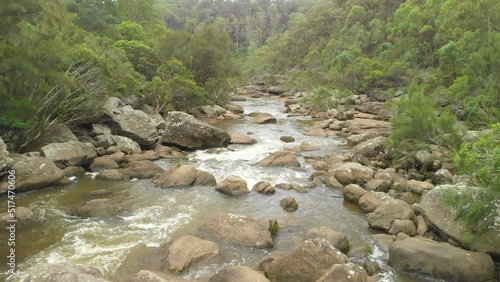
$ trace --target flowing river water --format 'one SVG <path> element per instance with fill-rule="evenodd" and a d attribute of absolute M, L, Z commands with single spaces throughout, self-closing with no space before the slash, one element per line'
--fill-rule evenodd
<path fill-rule="evenodd" d="M 344 202 L 341 192 L 325 187 L 308 188 L 306 193 L 276 189 L 275 195 L 265 195 L 253 192 L 239 197 L 225 196 L 208 187 L 196 187 L 173 189 L 162 189 L 154 186 L 150 179 L 124 182 L 106 182 L 95 180 L 91 173 L 84 178 L 77 179 L 69 186 L 42 190 L 18 195 L 16 205 L 31 207 L 40 223 L 28 229 L 18 230 L 16 252 L 18 264 L 17 275 L 9 277 L 7 281 L 19 281 L 29 268 L 40 263 L 66 262 L 98 267 L 107 279 L 113 280 L 118 267 L 134 248 L 143 244 L 153 248 L 185 234 L 200 235 L 198 228 L 218 213 L 230 213 L 262 217 L 277 218 L 281 228 L 275 239 L 275 247 L 271 250 L 255 249 L 222 244 L 221 251 L 225 258 L 224 263 L 195 267 L 182 276 L 189 278 L 212 275 L 225 266 L 234 265 L 245 265 L 253 267 L 269 252 L 277 250 L 288 251 L 301 241 L 301 237 L 308 229 L 324 225 L 346 235 L 350 240 L 353 261 L 361 265 L 366 258 L 377 261 L 384 271 L 376 276 L 383 281 L 421 281 L 425 278 L 395 271 L 387 266 L 387 251 L 375 238 L 366 221 L 365 216 L 357 207 Z M 245 113 L 259 111 L 271 113 L 278 119 L 278 123 L 261 125 L 250 123 L 246 120 L 225 121 L 216 125 L 230 132 L 249 134 L 259 142 L 253 145 L 230 145 L 227 149 L 190 152 L 189 160 L 158 160 L 158 164 L 164 168 L 179 164 L 191 164 L 214 175 L 218 182 L 230 175 L 237 175 L 246 180 L 249 188 L 259 181 L 267 181 L 274 185 L 280 183 L 288 183 L 298 186 L 307 186 L 311 182 L 307 179 L 313 171 L 312 165 L 305 161 L 305 156 L 323 156 L 328 153 L 342 153 L 345 149 L 344 140 L 336 137 L 313 137 L 303 135 L 313 123 L 308 117 L 287 117 L 282 102 L 272 99 L 249 99 L 243 102 L 236 102 L 245 108 Z M 113 192 L 108 196 L 120 203 L 127 211 L 120 219 L 108 220 L 92 218 L 83 219 L 67 215 L 68 207 L 90 200 L 88 193 L 99 189 L 106 189 Z M 254 164 L 271 153 L 287 147 L 299 146 L 303 140 L 322 148 L 318 151 L 304 152 L 299 158 L 302 168 L 297 169 L 258 166 Z M 299 204 L 299 209 L 293 213 L 286 212 L 279 206 L 279 200 L 292 195 Z M 0 278 L 6 278 L 6 259 L 2 257 Z M 279 140 L 284 134 L 295 138 L 294 143 L 285 143 Z M 1 244 L 0 253 L 7 253 L 7 244 Z"/>

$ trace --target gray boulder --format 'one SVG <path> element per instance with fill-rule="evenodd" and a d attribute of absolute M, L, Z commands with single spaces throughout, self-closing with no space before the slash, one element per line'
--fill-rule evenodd
<path fill-rule="evenodd" d="M 194 150 L 199 149 L 204 149 L 216 147 L 224 147 L 228 145 L 231 139 L 230 135 L 222 129 L 212 126 L 196 119 L 191 115 L 181 112 L 177 112 L 169 112 L 166 119 L 166 127 L 163 136 L 163 142 L 167 144 L 172 144 Z"/>
<path fill-rule="evenodd" d="M 386 203 L 391 201 L 395 199 L 393 198 L 387 194 L 382 192 L 378 192 L 370 191 L 359 198 L 358 203 L 359 207 L 366 213 L 372 212 L 385 203 Z"/>
<path fill-rule="evenodd" d="M 457 242 L 462 246 L 473 251 L 485 252 L 495 257 L 500 257 L 500 231 L 497 226 L 493 226 L 487 230 L 478 234 L 470 232 L 463 222 L 457 221 L 455 219 L 456 210 L 448 205 L 445 201 L 446 193 L 464 193 L 468 190 L 480 189 L 480 188 L 452 185 L 440 185 L 422 196 L 420 203 L 421 214 L 430 230 L 440 235 L 443 239 L 447 240 L 451 239 Z"/>
<path fill-rule="evenodd" d="M 275 192 L 275 190 L 273 186 L 268 182 L 264 181 L 260 181 L 253 186 L 252 191 L 255 191 L 259 193 L 268 194 L 274 194 Z"/>
<path fill-rule="evenodd" d="M 156 126 L 149 115 L 139 110 L 135 110 L 130 106 L 124 106 L 115 109 L 112 118 L 112 122 L 109 123 L 113 134 L 128 137 L 135 141 L 140 145 L 147 146 L 153 145 L 159 138 L 158 132 Z"/>
<path fill-rule="evenodd" d="M 368 192 L 360 186 L 356 184 L 350 184 L 346 186 L 342 190 L 344 198 L 348 201 L 353 203 L 358 204 L 360 198 L 365 195 Z"/>
<path fill-rule="evenodd" d="M 249 145 L 257 143 L 257 140 L 247 135 L 245 135 L 237 133 L 233 133 L 229 135 L 231 136 L 230 144 L 242 144 Z"/>
<path fill-rule="evenodd" d="M 114 135 L 113 136 L 113 140 L 120 151 L 127 154 L 131 154 L 135 153 L 137 154 L 141 152 L 141 149 L 139 144 L 135 141 L 130 138 L 124 136 Z"/>
<path fill-rule="evenodd" d="M 249 121 L 253 123 L 262 124 L 266 124 L 275 123 L 277 122 L 276 118 L 272 115 L 268 113 L 263 113 L 257 112 L 259 113 L 252 113 L 249 115 L 253 117 L 249 120 Z"/>
<path fill-rule="evenodd" d="M 64 168 L 70 166 L 78 166 L 87 165 L 91 163 L 97 157 L 97 153 L 95 149 L 94 145 L 88 142 L 85 143 L 77 141 L 70 141 L 62 143 L 53 143 L 45 146 L 41 148 L 42 153 L 46 158 L 51 160 L 60 168 Z"/>
<path fill-rule="evenodd" d="M 385 139 L 384 137 L 376 137 L 360 143 L 356 145 L 353 149 L 353 156 L 360 155 L 367 158 L 372 158 L 376 157 L 379 153 L 384 151 L 385 149 L 384 143 Z"/>
<path fill-rule="evenodd" d="M 453 246 L 447 243 L 438 242 L 423 238 L 408 238 L 404 240 L 397 241 L 390 245 L 389 250 L 389 264 L 404 271 L 414 271 L 427 274 L 439 279 L 444 279 L 452 281 L 463 282 L 475 281 L 480 282 L 493 281 L 495 278 L 495 266 L 491 257 L 484 253 L 473 252 L 464 250 Z"/>
<path fill-rule="evenodd" d="M 115 202 L 110 199 L 93 199 L 81 205 L 76 206 L 70 209 L 70 214 L 75 216 L 84 217 L 82 218 L 92 217 L 113 218 L 118 216 L 123 213 L 124 209 L 119 204 Z"/>

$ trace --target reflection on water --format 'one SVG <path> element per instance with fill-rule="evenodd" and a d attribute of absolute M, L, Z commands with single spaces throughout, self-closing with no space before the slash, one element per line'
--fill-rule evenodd
<path fill-rule="evenodd" d="M 148 180 L 112 183 L 95 180 L 89 175 L 66 187 L 49 189 L 18 195 L 17 206 L 29 206 L 38 216 L 40 223 L 33 228 L 17 231 L 17 258 L 19 263 L 18 276 L 10 278 L 15 282 L 28 269 L 37 263 L 52 262 L 66 262 L 83 264 L 99 268 L 108 279 L 112 279 L 117 268 L 134 247 L 143 244 L 150 247 L 159 245 L 184 234 L 204 235 L 197 230 L 201 225 L 218 213 L 224 212 L 263 217 L 277 218 L 281 229 L 275 240 L 274 250 L 289 250 L 300 241 L 304 232 L 310 228 L 324 225 L 347 235 L 352 245 L 366 250 L 358 253 L 358 259 L 354 258 L 354 262 L 363 262 L 362 258 L 368 256 L 380 262 L 386 271 L 378 276 L 385 281 L 419 281 L 412 277 L 393 271 L 385 265 L 387 251 L 375 242 L 368 229 L 364 214 L 354 206 L 344 203 L 340 192 L 324 187 L 310 188 L 307 193 L 279 190 L 273 195 L 252 193 L 236 198 L 223 195 L 208 187 L 195 187 L 179 189 L 159 189 Z M 304 140 L 320 147 L 320 151 L 303 153 L 306 155 L 322 155 L 333 152 L 341 152 L 343 140 L 330 137 L 311 137 L 302 135 L 312 123 L 307 117 L 286 118 L 283 105 L 279 101 L 251 99 L 240 103 L 245 109 L 245 113 L 260 111 L 271 113 L 277 117 L 278 124 L 258 125 L 249 123 L 245 120 L 224 122 L 217 125 L 230 132 L 249 134 L 259 142 L 254 145 L 232 145 L 218 153 L 209 153 L 205 151 L 191 152 L 189 160 L 158 160 L 158 164 L 164 168 L 181 163 L 188 163 L 213 174 L 219 182 L 230 175 L 238 175 L 246 180 L 250 189 L 256 183 L 263 180 L 276 184 L 283 182 L 301 186 L 309 184 L 308 177 L 313 171 L 310 164 L 305 163 L 304 157 L 298 157 L 303 169 L 265 168 L 254 164 L 276 150 L 297 146 Z M 99 189 L 106 189 L 113 192 L 105 196 L 118 202 L 128 211 L 119 219 L 110 220 L 98 219 L 80 219 L 66 214 L 69 207 L 90 200 L 88 193 Z M 211 275 L 224 266 L 241 264 L 253 267 L 269 251 L 231 246 L 222 242 L 221 248 L 226 260 L 224 264 L 212 265 L 195 268 L 184 276 L 188 278 Z M 284 212 L 279 205 L 279 200 L 289 196 L 294 196 L 299 204 L 299 209 L 293 213 Z M 280 141 L 280 137 L 285 135 L 292 136 L 297 141 L 287 144 Z M 6 258 L 2 258 L 1 271 L 5 272 Z M 6 253 L 6 244 L 1 244 L 0 253 Z"/>

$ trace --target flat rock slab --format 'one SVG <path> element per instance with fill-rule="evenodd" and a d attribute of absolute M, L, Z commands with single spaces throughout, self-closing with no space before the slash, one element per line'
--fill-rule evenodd
<path fill-rule="evenodd" d="M 222 214 L 214 218 L 201 227 L 202 231 L 215 235 L 225 241 L 229 241 L 233 243 L 245 246 L 257 248 L 271 248 L 275 245 L 271 233 L 272 221 L 268 219 L 229 214 Z"/>

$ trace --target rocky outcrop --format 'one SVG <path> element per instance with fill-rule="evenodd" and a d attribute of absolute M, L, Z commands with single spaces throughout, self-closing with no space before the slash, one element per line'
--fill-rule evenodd
<path fill-rule="evenodd" d="M 70 213 L 72 215 L 81 217 L 85 218 L 92 217 L 113 218 L 118 216 L 123 213 L 124 210 L 122 206 L 115 202 L 110 199 L 93 199 L 81 205 L 71 208 Z"/>
<path fill-rule="evenodd" d="M 200 228 L 201 230 L 216 236 L 225 241 L 228 241 L 240 245 L 257 248 L 272 248 L 274 244 L 271 234 L 273 221 L 268 219 L 229 214 L 222 214 L 212 219 Z"/>
<path fill-rule="evenodd" d="M 321 226 L 318 228 L 313 228 L 308 230 L 304 236 L 304 240 L 319 238 L 327 240 L 332 246 L 338 249 L 344 253 L 347 253 L 349 250 L 349 241 L 346 236 L 325 226 Z"/>
<path fill-rule="evenodd" d="M 36 157 L 28 158 L 26 157 L 14 163 L 11 169 L 15 170 L 16 180 L 16 192 L 24 192 L 32 190 L 40 189 L 58 184 L 59 181 L 65 177 L 63 171 L 56 166 L 53 161 L 43 157 Z M 5 193 L 8 187 L 7 182 L 7 175 L 5 175 L 0 185 L 0 193 Z"/>
<path fill-rule="evenodd" d="M 206 186 L 215 186 L 216 182 L 214 176 L 206 172 L 197 169 L 193 166 L 189 165 L 183 165 L 171 168 L 163 173 L 155 179 L 153 181 L 154 183 L 162 188 L 187 187 L 195 185 Z"/>
<path fill-rule="evenodd" d="M 48 159 L 52 160 L 59 168 L 64 168 L 70 166 L 81 166 L 90 164 L 97 156 L 97 154 L 94 146 L 90 142 L 85 143 L 77 141 L 70 141 L 62 143 L 53 143 L 42 147 L 41 151 L 43 155 Z"/>
<path fill-rule="evenodd" d="M 257 140 L 247 135 L 245 135 L 237 133 L 231 133 L 230 135 L 231 137 L 230 144 L 242 144 L 249 145 L 257 143 Z"/>
<path fill-rule="evenodd" d="M 262 273 L 254 270 L 246 266 L 233 266 L 231 267 L 226 267 L 221 270 L 216 274 L 209 279 L 209 282 L 266 282 L 270 282 Z"/>
<path fill-rule="evenodd" d="M 166 127 L 163 136 L 163 143 L 176 145 L 182 147 L 195 150 L 198 149 L 204 149 L 216 147 L 224 147 L 228 145 L 231 139 L 230 135 L 221 129 L 210 125 L 196 119 L 192 116 L 186 113 L 173 111 L 168 113 L 166 120 Z"/>
<path fill-rule="evenodd" d="M 300 163 L 297 159 L 295 154 L 293 152 L 287 151 L 279 151 L 274 153 L 273 153 L 264 159 L 262 160 L 257 163 L 258 165 L 267 166 L 283 166 L 296 167 L 300 167 Z"/>
<path fill-rule="evenodd" d="M 243 179 L 242 178 L 237 176 L 231 175 L 224 180 L 217 184 L 215 190 L 223 194 L 233 196 L 238 196 L 243 194 L 250 193 L 250 191 L 247 186 L 247 182 Z"/>
<path fill-rule="evenodd" d="M 276 118 L 272 115 L 268 113 L 263 113 L 257 112 L 259 113 L 252 113 L 249 115 L 253 117 L 248 120 L 253 123 L 262 124 L 266 124 L 275 123 L 277 122 Z"/>
<path fill-rule="evenodd" d="M 270 277 L 272 281 L 280 282 L 297 281 L 316 281 L 322 277 L 333 265 L 348 263 L 349 261 L 348 257 L 330 244 L 327 240 L 321 239 L 309 239 L 297 246 L 289 253 L 285 253 L 275 256 L 271 253 L 270 258 L 265 257 L 259 265 L 258 270 L 261 270 L 265 273 L 266 277 Z"/>
<path fill-rule="evenodd" d="M 470 232 L 462 222 L 455 220 L 455 210 L 448 205 L 445 201 L 446 193 L 456 193 L 460 191 L 464 194 L 466 190 L 470 191 L 474 189 L 480 189 L 480 188 L 452 185 L 441 185 L 426 193 L 422 198 L 420 202 L 420 206 L 421 214 L 430 229 L 441 236 L 445 240 L 451 239 L 457 242 L 462 246 L 475 251 L 485 252 L 495 257 L 500 258 L 500 234 L 497 227 L 493 227 L 480 234 L 474 234 Z"/>
<path fill-rule="evenodd" d="M 103 277 L 101 273 L 97 268 L 80 265 L 76 265 L 67 263 L 49 263 L 47 264 L 41 264 L 28 270 L 28 275 L 24 278 L 23 282 L 108 282 Z"/>
<path fill-rule="evenodd" d="M 486 254 L 468 251 L 455 247 L 447 243 L 438 242 L 422 238 L 408 238 L 404 240 L 394 242 L 389 248 L 389 264 L 404 271 L 414 271 L 427 274 L 439 279 L 443 279 L 460 282 L 477 281 L 493 281 L 495 278 L 495 266 L 491 257 Z"/>
<path fill-rule="evenodd" d="M 218 245 L 216 243 L 198 238 L 193 236 L 185 235 L 173 241 L 168 248 L 168 254 L 165 259 L 165 262 L 170 272 L 180 273 L 188 269 L 193 264 L 198 263 L 196 264 L 207 262 L 215 261 L 221 258 Z"/>

